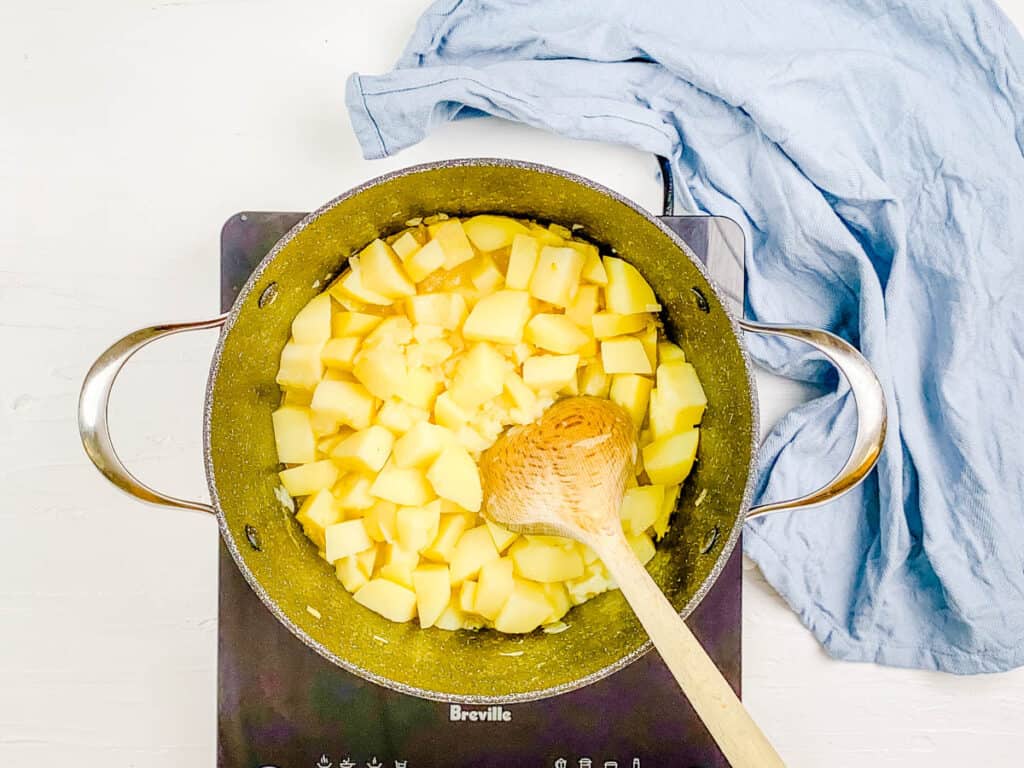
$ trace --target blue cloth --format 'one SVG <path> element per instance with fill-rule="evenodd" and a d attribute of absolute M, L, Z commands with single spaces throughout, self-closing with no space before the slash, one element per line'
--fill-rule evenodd
<path fill-rule="evenodd" d="M 487 113 L 571 136 L 626 144 L 671 158 L 680 202 L 689 209 L 729 216 L 741 223 L 747 234 L 747 314 L 756 319 L 826 326 L 859 346 L 879 372 L 889 399 L 890 434 L 877 470 L 861 488 L 824 508 L 770 516 L 747 525 L 745 551 L 834 657 L 965 673 L 1003 670 L 1024 663 L 1024 453 L 1021 446 L 1024 363 L 1024 120 L 1024 44 L 1008 20 L 988 0 L 834 0 L 594 0 L 439 0 L 424 14 L 393 73 L 351 77 L 346 95 L 352 122 L 367 158 L 387 156 L 417 142 L 446 119 Z M 854 426 L 853 398 L 823 362 L 804 349 L 747 338 L 756 356 L 777 372 L 825 386 L 827 394 L 791 412 L 768 436 L 760 455 L 760 499 L 798 495 L 827 480 L 845 459 Z"/>

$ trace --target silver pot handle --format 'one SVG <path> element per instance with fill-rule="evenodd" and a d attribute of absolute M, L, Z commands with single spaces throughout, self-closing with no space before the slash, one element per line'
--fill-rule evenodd
<path fill-rule="evenodd" d="M 85 451 L 98 469 L 115 485 L 139 499 L 155 504 L 210 513 L 215 511 L 210 504 L 182 499 L 161 493 L 141 482 L 130 472 L 117 455 L 110 437 L 108 418 L 109 401 L 113 384 L 124 365 L 136 352 L 151 342 L 180 332 L 215 328 L 223 325 L 228 315 L 224 314 L 210 320 L 154 326 L 138 330 L 118 340 L 99 356 L 86 375 L 80 394 L 78 412 L 79 431 Z"/>
<path fill-rule="evenodd" d="M 800 497 L 753 506 L 748 513 L 748 519 L 776 511 L 814 507 L 839 497 L 857 486 L 871 471 L 879 458 L 887 431 L 887 407 L 883 389 L 871 365 L 861 353 L 849 343 L 832 333 L 819 329 L 739 320 L 740 327 L 746 331 L 789 338 L 807 343 L 823 353 L 848 381 L 856 402 L 858 421 L 854 446 L 845 464 L 831 480 L 820 488 Z"/>

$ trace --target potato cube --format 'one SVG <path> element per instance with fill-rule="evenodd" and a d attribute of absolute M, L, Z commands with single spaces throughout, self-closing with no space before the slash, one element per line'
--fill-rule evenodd
<path fill-rule="evenodd" d="M 316 458 L 316 441 L 310 421 L 310 410 L 304 407 L 294 406 L 284 406 L 273 412 L 272 417 L 278 460 L 283 463 L 299 464 L 313 462 Z"/>
<path fill-rule="evenodd" d="M 538 313 L 527 323 L 524 337 L 526 341 L 540 348 L 559 354 L 570 354 L 578 351 L 590 340 L 590 336 L 565 315 L 557 314 Z"/>
<path fill-rule="evenodd" d="M 411 231 L 406 231 L 393 241 L 390 245 L 403 263 L 414 253 L 419 250 L 422 246 L 419 240 L 415 237 Z"/>
<path fill-rule="evenodd" d="M 385 500 L 373 499 L 374 503 L 367 509 L 363 519 L 368 533 L 375 541 L 383 543 L 390 543 L 397 540 L 397 513 L 398 507 L 395 503 Z"/>
<path fill-rule="evenodd" d="M 504 277 L 492 257 L 487 254 L 481 254 L 469 264 L 469 273 L 471 282 L 477 290 L 485 294 L 490 294 L 498 289 L 504 281 Z"/>
<path fill-rule="evenodd" d="M 499 552 L 504 552 L 513 542 L 519 538 L 519 534 L 511 531 L 507 529 L 503 526 L 490 520 L 485 520 L 485 524 L 489 531 L 496 547 Z"/>
<path fill-rule="evenodd" d="M 504 357 L 492 346 L 485 342 L 478 342 L 459 360 L 449 391 L 456 403 L 465 409 L 474 410 L 486 401 L 503 393 L 505 375 L 508 369 L 508 364 Z"/>
<path fill-rule="evenodd" d="M 572 603 L 567 590 L 563 583 L 547 583 L 542 585 L 547 600 L 551 607 L 551 613 L 543 620 L 542 624 L 546 625 L 560 620 L 572 608 Z"/>
<path fill-rule="evenodd" d="M 428 481 L 422 470 L 413 468 L 400 468 L 389 462 L 379 473 L 370 488 L 370 492 L 373 496 L 393 502 L 401 506 L 424 506 L 435 497 Z"/>
<path fill-rule="evenodd" d="M 444 448 L 452 443 L 454 438 L 450 430 L 438 425 L 424 421 L 416 424 L 405 434 L 395 442 L 393 452 L 396 465 L 403 468 L 428 466 L 435 460 Z"/>
<path fill-rule="evenodd" d="M 531 315 L 531 306 L 530 295 L 524 291 L 510 290 L 503 290 L 481 298 L 476 304 L 466 320 L 462 331 L 466 340 L 485 341 L 492 341 L 505 344 L 516 344 L 522 341 L 525 326 Z"/>
<path fill-rule="evenodd" d="M 375 397 L 385 400 L 395 395 L 399 387 L 408 375 L 404 354 L 401 348 L 389 345 L 383 345 L 359 351 L 354 360 L 353 374 L 366 389 Z"/>
<path fill-rule="evenodd" d="M 292 335 L 295 341 L 300 344 L 323 344 L 331 337 L 332 315 L 332 301 L 330 295 L 325 292 L 315 297 L 302 308 L 292 321 Z"/>
<path fill-rule="evenodd" d="M 342 521 L 342 511 L 336 507 L 334 498 L 330 491 L 325 488 L 313 493 L 306 498 L 296 515 L 296 519 L 301 525 L 306 536 L 322 551 L 325 546 L 325 529 L 330 526 Z"/>
<path fill-rule="evenodd" d="M 343 585 L 348 592 L 353 593 L 367 583 L 368 579 L 367 575 L 363 572 L 355 555 L 350 555 L 335 562 L 335 572 L 338 579 Z"/>
<path fill-rule="evenodd" d="M 338 338 L 356 336 L 364 336 L 374 329 L 383 319 L 378 315 L 349 311 L 336 313 L 332 320 L 332 336 Z"/>
<path fill-rule="evenodd" d="M 316 451 L 323 455 L 316 458 L 328 457 L 331 452 L 340 442 L 353 433 L 353 431 L 347 427 L 340 427 L 338 431 L 326 437 L 319 438 L 316 445 Z"/>
<path fill-rule="evenodd" d="M 438 240 L 433 240 L 409 255 L 401 257 L 406 272 L 415 283 L 419 283 L 432 274 L 444 264 L 445 254 Z"/>
<path fill-rule="evenodd" d="M 376 578 L 369 581 L 354 593 L 354 599 L 360 604 L 394 622 L 404 622 L 412 620 L 416 615 L 416 595 L 414 591 L 382 578 Z"/>
<path fill-rule="evenodd" d="M 555 392 L 569 384 L 576 381 L 576 369 L 579 363 L 579 354 L 570 355 L 539 355 L 533 356 L 524 361 L 522 377 L 527 386 L 537 392 Z"/>
<path fill-rule="evenodd" d="M 530 279 L 529 292 L 533 297 L 564 308 L 570 304 L 578 288 L 584 259 L 583 255 L 572 248 L 546 246 L 541 249 L 536 267 Z"/>
<path fill-rule="evenodd" d="M 338 470 L 334 463 L 328 460 L 303 464 L 281 471 L 279 477 L 286 491 L 293 497 L 305 496 L 330 487 L 334 484 L 337 478 Z"/>
<path fill-rule="evenodd" d="M 641 341 L 634 337 L 615 337 L 601 342 L 601 358 L 604 369 L 609 374 L 631 373 L 651 375 L 654 371 Z"/>
<path fill-rule="evenodd" d="M 326 365 L 344 371 L 352 371 L 354 358 L 359 349 L 362 340 L 354 335 L 348 337 L 334 338 L 327 341 L 321 351 L 321 360 Z"/>
<path fill-rule="evenodd" d="M 651 392 L 652 383 L 649 378 L 635 374 L 615 374 L 612 378 L 609 394 L 610 399 L 624 408 L 630 415 L 635 427 L 639 430 L 647 414 L 649 397 Z"/>
<path fill-rule="evenodd" d="M 611 381 L 611 377 L 606 374 L 599 359 L 582 368 L 579 380 L 579 386 L 580 394 L 597 397 L 607 397 L 610 389 Z"/>
<path fill-rule="evenodd" d="M 474 612 L 474 608 L 477 582 L 472 580 L 466 580 L 461 585 L 459 591 L 458 604 L 460 610 L 466 613 L 470 613 Z"/>
<path fill-rule="evenodd" d="M 468 521 L 468 516 L 463 514 L 443 514 L 438 525 L 438 530 L 433 542 L 427 547 L 422 550 L 423 556 L 431 560 L 445 562 L 450 562 L 456 545 L 460 537 L 471 524 Z"/>
<path fill-rule="evenodd" d="M 531 233 L 531 235 L 544 245 L 553 245 L 560 246 L 564 245 L 564 239 L 550 230 L 549 228 L 532 221 L 525 222 Z"/>
<path fill-rule="evenodd" d="M 304 390 L 311 390 L 315 388 L 323 376 L 323 365 L 321 361 L 322 344 L 299 344 L 293 341 L 288 341 L 282 350 L 280 357 L 280 363 L 276 378 L 276 382 L 283 387 Z"/>
<path fill-rule="evenodd" d="M 537 239 L 529 235 L 519 234 L 513 238 L 505 281 L 506 288 L 518 290 L 527 290 L 538 259 L 540 245 Z"/>
<path fill-rule="evenodd" d="M 657 341 L 658 337 L 656 324 L 652 319 L 647 324 L 645 329 L 641 332 L 634 335 L 640 340 L 651 366 L 652 371 L 657 367 Z"/>
<path fill-rule="evenodd" d="M 537 397 L 534 391 L 529 387 L 525 383 L 521 377 L 513 371 L 509 371 L 506 375 L 504 384 L 506 392 L 516 407 L 528 413 L 532 412 L 536 408 L 537 402 Z"/>
<path fill-rule="evenodd" d="M 344 476 L 337 484 L 333 490 L 337 505 L 341 508 L 347 510 L 363 510 L 371 508 L 377 501 L 370 493 L 370 489 L 372 481 L 370 477 L 356 473 L 351 473 Z"/>
<path fill-rule="evenodd" d="M 439 394 L 434 403 L 434 419 L 437 424 L 454 431 L 463 428 L 472 416 L 475 409 L 467 410 L 454 401 L 450 392 L 446 391 Z"/>
<path fill-rule="evenodd" d="M 385 402 L 381 407 L 377 417 L 377 423 L 387 428 L 397 435 L 403 434 L 412 428 L 416 423 L 429 419 L 429 412 L 414 406 L 404 401 L 391 399 Z"/>
<path fill-rule="evenodd" d="M 410 589 L 414 588 L 413 574 L 419 562 L 419 555 L 414 551 L 403 550 L 396 542 L 383 545 L 383 558 L 382 563 L 378 571 L 378 576 Z"/>
<path fill-rule="evenodd" d="M 656 549 L 650 537 L 644 534 L 633 536 L 627 536 L 627 540 L 634 553 L 641 564 L 645 565 L 656 555 Z"/>
<path fill-rule="evenodd" d="M 486 563 L 481 567 L 472 610 L 476 613 L 492 621 L 497 617 L 514 588 L 513 563 L 510 558 L 501 558 Z"/>
<path fill-rule="evenodd" d="M 376 411 L 376 400 L 359 382 L 331 381 L 324 380 L 316 386 L 311 404 L 312 415 L 320 414 L 357 429 L 364 429 L 369 426 Z"/>
<path fill-rule="evenodd" d="M 643 533 L 652 526 L 661 513 L 665 495 L 665 487 L 661 485 L 646 485 L 628 489 L 625 494 L 620 509 L 620 516 L 623 526 L 627 534 L 636 536 Z"/>
<path fill-rule="evenodd" d="M 449 604 L 441 615 L 436 621 L 434 625 L 436 628 L 448 631 L 454 631 L 466 628 L 470 628 L 467 624 L 468 618 L 466 614 L 459 609 L 458 600 L 453 599 Z"/>
<path fill-rule="evenodd" d="M 657 347 L 658 359 L 659 363 L 680 362 L 686 362 L 685 354 L 679 346 L 670 342 L 658 342 Z"/>
<path fill-rule="evenodd" d="M 384 465 L 391 453 L 395 438 L 390 431 L 378 425 L 372 425 L 367 428 L 354 433 L 339 443 L 332 452 L 331 456 L 341 468 L 371 473 L 378 472 Z"/>
<path fill-rule="evenodd" d="M 416 291 L 415 286 L 403 269 L 397 256 L 390 246 L 378 238 L 369 244 L 359 255 L 361 276 L 364 287 L 371 291 L 393 299 L 414 295 Z"/>
<path fill-rule="evenodd" d="M 429 227 L 432 239 L 439 243 L 445 255 L 444 269 L 450 270 L 474 257 L 475 253 L 467 237 L 462 224 L 458 219 L 449 219 Z"/>
<path fill-rule="evenodd" d="M 686 432 L 675 434 L 659 439 L 643 448 L 642 452 L 645 471 L 653 483 L 667 485 L 681 483 L 690 472 L 695 459 L 699 438 L 699 429 L 695 428 Z"/>
<path fill-rule="evenodd" d="M 608 276 L 600 256 L 596 247 L 586 253 L 586 259 L 583 266 L 581 276 L 583 280 L 600 286 L 604 286 L 608 284 Z"/>
<path fill-rule="evenodd" d="M 499 555 L 487 526 L 478 526 L 467 531 L 460 537 L 452 554 L 450 565 L 451 582 L 454 586 L 467 579 L 475 578 L 483 565 L 490 561 L 499 559 Z"/>
<path fill-rule="evenodd" d="M 423 507 L 399 507 L 396 516 L 396 522 L 399 545 L 405 550 L 418 552 L 429 545 L 437 536 L 440 520 L 440 501 L 436 499 Z"/>
<path fill-rule="evenodd" d="M 468 511 L 476 512 L 481 508 L 482 492 L 478 465 L 462 446 L 455 444 L 449 444 L 431 465 L 426 476 L 438 496 L 455 502 Z"/>
<path fill-rule="evenodd" d="M 601 312 L 594 315 L 592 319 L 592 327 L 595 338 L 602 339 L 639 332 L 644 329 L 650 317 L 649 313 L 643 313 L 624 315 L 611 312 Z"/>
<path fill-rule="evenodd" d="M 433 625 L 448 605 L 451 595 L 451 587 L 448 567 L 444 565 L 425 564 L 417 567 L 413 573 L 413 579 L 417 610 L 421 628 L 427 628 Z"/>
<path fill-rule="evenodd" d="M 456 292 L 441 292 L 437 293 L 427 293 L 411 297 L 406 300 L 406 310 L 412 322 L 418 324 L 426 324 L 439 326 L 447 330 L 455 330 L 461 326 L 466 317 L 467 307 L 464 297 Z"/>
<path fill-rule="evenodd" d="M 439 366 L 450 358 L 454 353 L 453 347 L 446 341 L 437 339 L 410 344 L 406 350 L 406 358 L 407 364 L 410 368 Z M 421 329 L 424 326 L 416 326 Z"/>
<path fill-rule="evenodd" d="M 530 229 L 514 219 L 505 216 L 489 215 L 477 215 L 463 222 L 463 228 L 467 236 L 474 246 L 481 251 L 493 251 L 510 246 L 517 235 L 527 235 Z"/>
<path fill-rule="evenodd" d="M 595 596 L 616 587 L 600 560 L 587 566 L 585 575 L 580 578 L 565 583 L 571 602 L 575 605 L 585 602 Z"/>
<path fill-rule="evenodd" d="M 425 368 L 424 367 L 409 368 L 405 379 L 400 382 L 395 394 L 402 400 L 416 407 L 429 411 L 433 406 L 435 398 L 443 385 L 433 373 Z"/>
<path fill-rule="evenodd" d="M 661 308 L 651 287 L 635 267 L 622 259 L 606 256 L 603 261 L 608 277 L 608 282 L 605 288 L 605 303 L 608 310 L 615 313 L 626 315 L 647 312 L 658 312 Z"/>
<path fill-rule="evenodd" d="M 340 522 L 325 528 L 325 555 L 328 562 L 333 563 L 341 558 L 361 552 L 374 546 L 373 542 L 368 535 L 363 519 L 354 519 Z"/>
<path fill-rule="evenodd" d="M 311 411 L 310 423 L 314 434 L 318 439 L 324 436 L 328 436 L 337 432 L 339 425 L 339 421 L 329 414 L 318 411 Z"/>
<path fill-rule="evenodd" d="M 659 406 L 666 410 L 664 428 L 672 427 L 674 432 L 700 423 L 707 404 L 707 399 L 695 369 L 691 364 L 683 362 L 671 362 L 659 365 L 656 376 L 659 393 Z"/>
<path fill-rule="evenodd" d="M 565 311 L 565 316 L 578 326 L 584 329 L 590 337 L 592 331 L 592 320 L 597 311 L 599 302 L 599 288 L 595 285 L 581 285 L 572 301 Z"/>
<path fill-rule="evenodd" d="M 408 318 L 400 315 L 383 318 L 382 322 L 366 336 L 362 347 L 366 349 L 377 346 L 385 346 L 392 347 L 406 345 L 412 341 L 412 324 Z"/>
<path fill-rule="evenodd" d="M 363 304 L 370 304 L 380 306 L 389 306 L 393 303 L 393 299 L 369 289 L 363 282 L 360 261 L 357 256 L 353 256 L 348 263 L 349 268 L 326 290 L 343 304 L 346 297 L 357 301 Z"/>
<path fill-rule="evenodd" d="M 579 550 L 568 540 L 557 540 L 551 541 L 546 538 L 530 536 L 519 539 L 511 546 L 509 553 L 514 563 L 518 575 L 539 582 L 558 582 L 578 578 L 584 574 L 584 564 Z"/>
<path fill-rule="evenodd" d="M 506 633 L 526 634 L 535 630 L 552 613 L 552 606 L 548 601 L 543 587 L 536 583 L 516 578 L 513 589 L 494 622 L 495 630 Z"/>
<path fill-rule="evenodd" d="M 658 516 L 653 525 L 656 540 L 660 540 L 664 537 L 668 530 L 671 518 L 675 511 L 681 489 L 681 485 L 673 485 L 666 488 L 661 509 Z"/>

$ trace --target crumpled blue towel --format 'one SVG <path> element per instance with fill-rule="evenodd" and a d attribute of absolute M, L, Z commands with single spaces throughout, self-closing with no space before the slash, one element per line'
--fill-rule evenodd
<path fill-rule="evenodd" d="M 889 398 L 890 433 L 877 470 L 861 488 L 824 508 L 765 517 L 748 525 L 744 549 L 832 655 L 840 658 L 968 673 L 1003 670 L 1024 663 L 1024 415 L 1024 154 L 1024 44 L 1008 20 L 988 0 L 836 0 L 593 0 L 439 0 L 423 15 L 395 71 L 382 76 L 352 76 L 346 98 L 365 156 L 382 158 L 416 142 L 444 120 L 487 113 L 576 137 L 619 142 L 671 158 L 680 202 L 688 208 L 733 217 L 747 231 L 748 316 L 827 327 L 860 346 L 880 375 Z M 756 356 L 780 373 L 825 385 L 829 393 L 791 412 L 769 435 L 760 454 L 761 499 L 798 495 L 827 480 L 844 460 L 854 427 L 853 399 L 820 359 L 799 348 L 747 338 Z"/>

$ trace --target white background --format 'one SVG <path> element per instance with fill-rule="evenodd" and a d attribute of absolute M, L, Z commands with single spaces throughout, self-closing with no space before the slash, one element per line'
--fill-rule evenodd
<path fill-rule="evenodd" d="M 425 0 L 294 2 L 263 0 L 35 0 L 0 0 L 0 488 L 0 767 L 58 765 L 79 768 L 212 766 L 214 762 L 217 532 L 212 518 L 140 505 L 108 484 L 84 458 L 75 427 L 76 396 L 85 369 L 108 342 L 139 326 L 215 315 L 218 303 L 218 231 L 226 216 L 240 210 L 309 210 L 366 178 L 414 162 L 464 155 L 501 155 L 547 162 L 590 176 L 655 209 L 659 200 L 652 159 L 627 149 L 570 141 L 492 120 L 449 125 L 398 158 L 370 163 L 362 159 L 343 108 L 343 84 L 350 71 L 385 72 L 397 57 Z M 747 704 L 793 768 L 885 766 L 1017 766 L 1024 751 L 1024 672 L 969 678 L 833 662 L 753 569 L 744 576 L 744 691 Z M 121 378 L 111 419 L 121 455 L 146 481 L 181 495 L 206 498 L 200 454 L 200 408 L 214 333 L 178 337 L 144 351 Z M 775 381 L 762 390 L 769 422 L 800 395 L 797 389 Z M 1005 0 L 1004 7 L 1019 24 L 1024 18 L 1021 0 Z"/>

